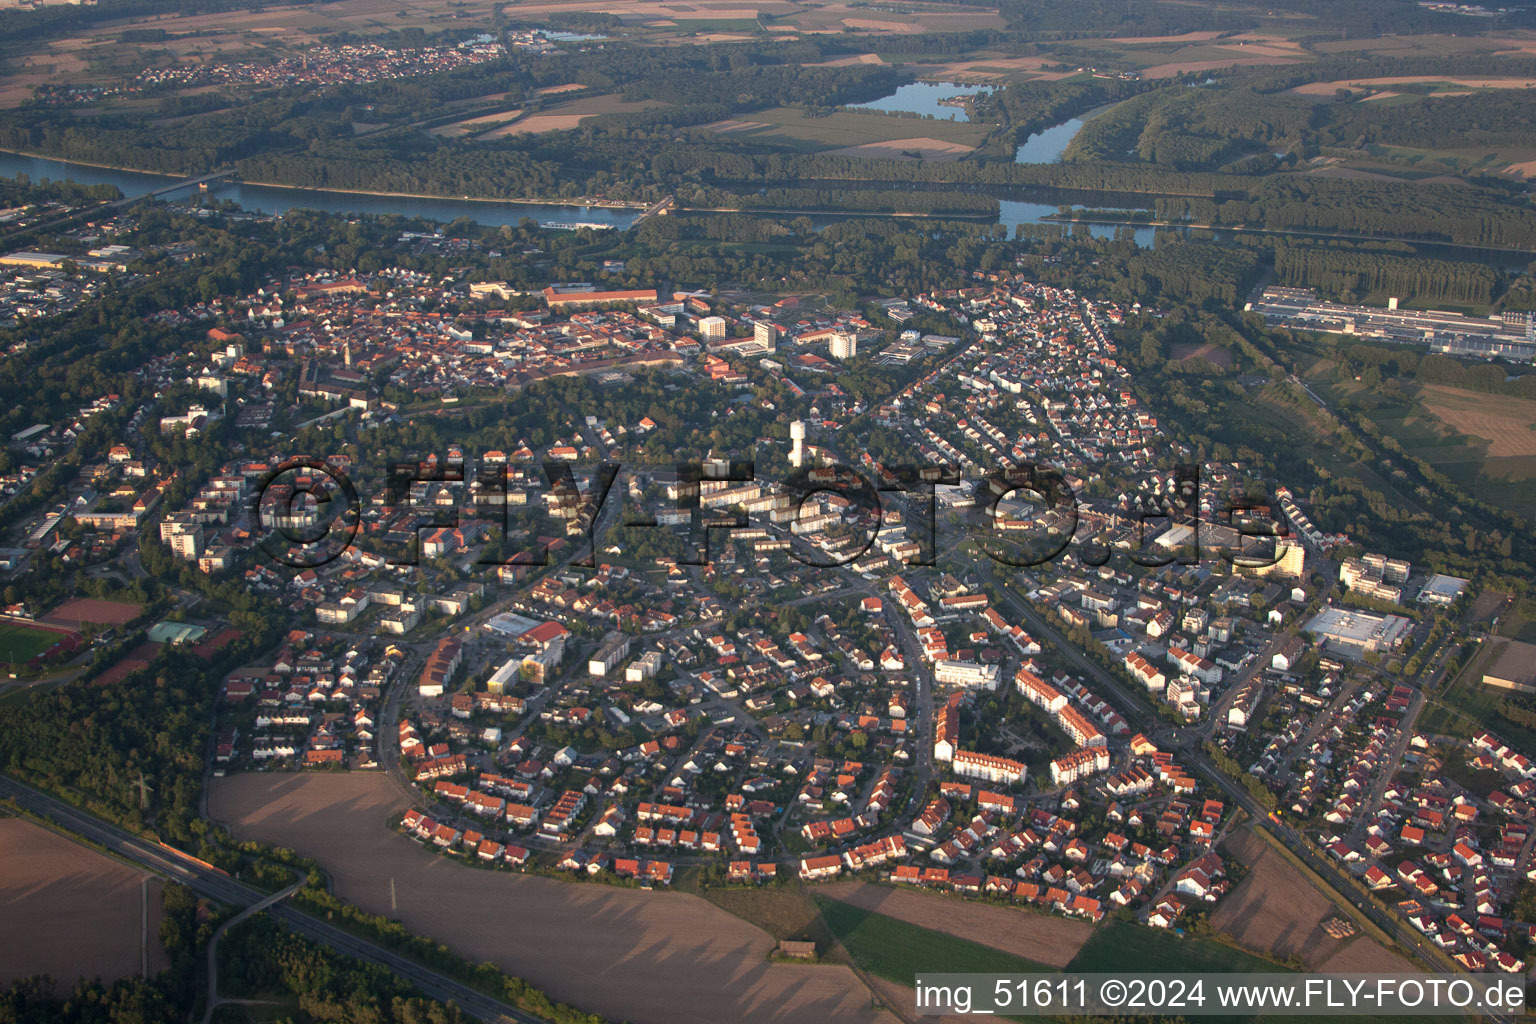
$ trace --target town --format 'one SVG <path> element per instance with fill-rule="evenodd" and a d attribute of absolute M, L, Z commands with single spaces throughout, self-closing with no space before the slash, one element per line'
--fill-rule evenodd
<path fill-rule="evenodd" d="M 1095 923 L 1122 910 L 1151 927 L 1184 930 L 1216 915 L 1246 868 L 1216 848 L 1245 823 L 1272 822 L 1273 840 L 1351 888 L 1391 935 L 1408 929 L 1470 970 L 1520 971 L 1532 928 L 1515 905 L 1530 864 L 1536 765 L 1486 730 L 1462 741 L 1423 728 L 1420 682 L 1446 667 L 1448 624 L 1471 607 L 1470 584 L 1318 532 L 1285 480 L 1263 481 L 1231 461 L 1168 469 L 1191 458 L 1137 398 L 1114 336 L 1125 317 L 1144 313 L 1005 272 L 975 273 L 971 286 L 883 304 L 884 326 L 865 314 L 573 283 L 529 295 L 389 268 L 344 276 L 305 272 L 155 317 L 204 335 L 189 353 L 149 362 L 138 373 L 176 403 L 144 407 L 65 503 L 29 523 L 12 565 L 36 555 L 103 565 L 147 531 L 171 558 L 294 608 L 279 649 L 224 678 L 216 728 L 214 774 L 349 769 L 386 771 L 415 795 L 398 829 L 433 850 L 493 869 L 542 869 L 663 887 L 693 867 L 728 885 L 863 877 L 1008 901 Z M 715 391 L 710 417 L 748 422 L 747 443 L 703 450 L 684 475 L 654 415 L 572 410 L 537 427 L 492 425 L 500 447 L 474 447 L 473 404 L 488 390 L 520 391 L 573 374 L 616 394 L 645 382 Z M 293 451 L 287 434 L 197 476 L 156 460 L 141 439 L 217 436 L 225 420 L 260 431 L 282 421 L 360 439 L 406 426 L 423 399 L 443 410 L 469 405 L 464 442 L 375 463 L 335 449 Z M 930 357 L 932 369 L 869 409 L 839 384 L 854 354 L 873 346 L 887 366 Z M 966 471 L 901 488 L 896 464 L 847 443 L 850 424 L 869 422 L 925 462 Z M 119 679 L 164 644 L 207 643 L 213 622 L 178 630 L 164 622 L 102 677 Z M 1027 482 L 983 473 L 1029 466 L 1057 472 L 1075 495 L 1071 519 Z M 42 423 L 25 438 L 37 473 L 70 449 L 67 426 Z M 1016 571 L 1006 557 L 1024 535 L 1056 535 L 1060 554 Z M 1512 644 L 1490 685 L 1531 692 L 1530 657 Z M 882 485 L 883 507 L 863 504 L 845 479 L 865 472 Z M 298 549 L 327 542 L 349 518 L 348 542 L 307 564 Z M 329 474 L 349 476 L 359 496 L 337 515 Z M 1238 530 L 1220 512 L 1239 499 L 1265 530 Z M 952 335 L 903 328 L 915 310 L 945 320 Z M 1270 551 L 1246 566 L 1232 554 L 1260 535 Z M 291 560 L 261 554 L 274 529 Z M 798 492 L 774 480 L 808 473 Z M 796 405 L 776 410 L 763 385 Z"/>

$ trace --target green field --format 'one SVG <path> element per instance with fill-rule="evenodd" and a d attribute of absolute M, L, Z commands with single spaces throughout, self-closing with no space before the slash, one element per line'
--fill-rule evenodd
<path fill-rule="evenodd" d="M 736 119 L 728 133 L 733 138 L 768 141 L 807 151 L 813 151 L 916 138 L 927 138 L 972 147 L 980 145 L 993 126 L 960 121 L 912 118 L 875 112 L 839 111 L 824 117 L 812 117 L 799 108 L 780 107 L 745 114 Z"/>
<path fill-rule="evenodd" d="M 1098 928 L 1069 964 L 1066 971 L 1088 973 L 1132 970 L 1149 973 L 1277 973 L 1287 971 L 1280 964 L 1227 944 L 1206 939 L 1180 937 L 1172 932 L 1123 921 L 1111 919 Z"/>
<path fill-rule="evenodd" d="M 61 634 L 9 622 L 0 622 L 0 662 L 12 663 L 20 665 L 48 649 L 61 638 Z"/>
<path fill-rule="evenodd" d="M 816 898 L 822 917 L 830 930 L 841 942 L 855 962 L 870 973 L 910 988 L 918 973 L 1049 973 L 1051 968 L 989 947 L 824 898 Z"/>
<path fill-rule="evenodd" d="M 1484 727 L 1522 749 L 1536 749 L 1536 732 L 1522 727 L 1498 714 L 1497 706 L 1509 693 L 1482 685 L 1480 681 L 1485 667 L 1496 654 L 1493 643 L 1486 643 L 1475 650 L 1460 675 L 1439 694 L 1436 702 L 1426 706 L 1419 720 L 1420 731 L 1463 737 L 1469 737 Z"/>
<path fill-rule="evenodd" d="M 1455 411 L 1463 414 L 1474 407 L 1484 411 L 1481 417 L 1471 422 L 1487 436 L 1460 433 L 1425 405 L 1426 391 L 1411 385 L 1407 401 L 1393 401 L 1352 381 L 1313 384 L 1313 388 L 1333 406 L 1347 398 L 1386 434 L 1396 439 L 1408 454 L 1425 460 L 1473 496 L 1527 516 L 1536 514 L 1536 456 L 1525 454 L 1492 455 L 1493 438 L 1506 443 L 1499 451 L 1518 451 L 1530 423 L 1521 417 L 1527 406 L 1536 408 L 1536 403 L 1460 389 L 1444 389 L 1431 396 L 1433 401 L 1459 403 Z"/>

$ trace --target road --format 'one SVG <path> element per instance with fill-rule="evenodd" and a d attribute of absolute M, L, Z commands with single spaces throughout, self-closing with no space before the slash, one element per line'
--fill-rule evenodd
<path fill-rule="evenodd" d="M 226 1001 L 219 998 L 217 980 L 217 944 L 227 931 L 255 914 L 272 906 L 290 896 L 302 886 L 305 881 L 302 877 L 287 888 L 249 906 L 219 926 L 210 938 L 207 953 L 208 985 L 207 1004 L 202 1024 L 210 1024 L 217 1006 Z"/>
<path fill-rule="evenodd" d="M 5 776 L 0 776 L 0 797 L 8 798 L 25 811 L 51 822 L 62 831 L 87 839 L 121 858 L 192 889 L 196 893 L 228 905 L 246 908 L 270 899 L 271 894 L 233 878 L 222 871 L 172 849 L 141 838 L 102 821 L 55 798 Z M 381 965 L 416 986 L 426 996 L 444 1002 L 452 1001 L 470 1016 L 494 1024 L 545 1024 L 544 1020 L 481 993 L 453 979 L 379 945 L 321 921 L 281 902 L 274 902 L 266 911 L 300 936 L 343 954 Z"/>
<path fill-rule="evenodd" d="M 1288 825 L 1269 819 L 1267 810 L 1243 789 L 1216 769 L 1197 746 L 1191 746 L 1182 752 L 1208 781 L 1213 782 L 1256 821 L 1265 822 L 1267 828 L 1335 890 L 1337 899 L 1356 907 L 1434 973 L 1444 973 L 1445 966 L 1421 948 L 1403 923 L 1360 895 L 1339 876 L 1337 867 L 1320 856 L 1302 834 Z M 1007 605 L 1024 619 L 1038 635 L 1053 642 L 1059 652 L 1083 673 L 1125 702 L 1120 708 L 1127 718 L 1140 709 L 1142 703 L 1100 666 L 1088 659 L 1062 638 L 1041 616 L 1018 599 L 994 573 L 990 565 L 983 565 L 982 574 L 996 584 Z M 1419 698 L 1416 694 L 1415 713 Z"/>

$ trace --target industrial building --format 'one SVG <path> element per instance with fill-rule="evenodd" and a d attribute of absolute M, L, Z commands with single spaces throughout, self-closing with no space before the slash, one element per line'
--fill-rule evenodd
<path fill-rule="evenodd" d="M 1267 326 L 1348 335 L 1400 344 L 1427 345 L 1435 352 L 1486 359 L 1500 358 L 1525 363 L 1536 362 L 1536 323 L 1524 312 L 1495 318 L 1479 318 L 1451 312 L 1398 309 L 1394 298 L 1386 309 L 1320 300 L 1312 289 L 1274 286 L 1263 289 L 1258 299 L 1244 308 L 1261 314 Z"/>

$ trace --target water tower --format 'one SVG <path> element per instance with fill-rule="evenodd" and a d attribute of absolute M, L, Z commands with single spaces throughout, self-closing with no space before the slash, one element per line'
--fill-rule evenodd
<path fill-rule="evenodd" d="M 804 460 L 804 441 L 806 433 L 805 423 L 800 420 L 794 420 L 790 425 L 790 435 L 792 442 L 792 447 L 790 455 L 790 464 L 796 468 L 802 468 Z"/>

